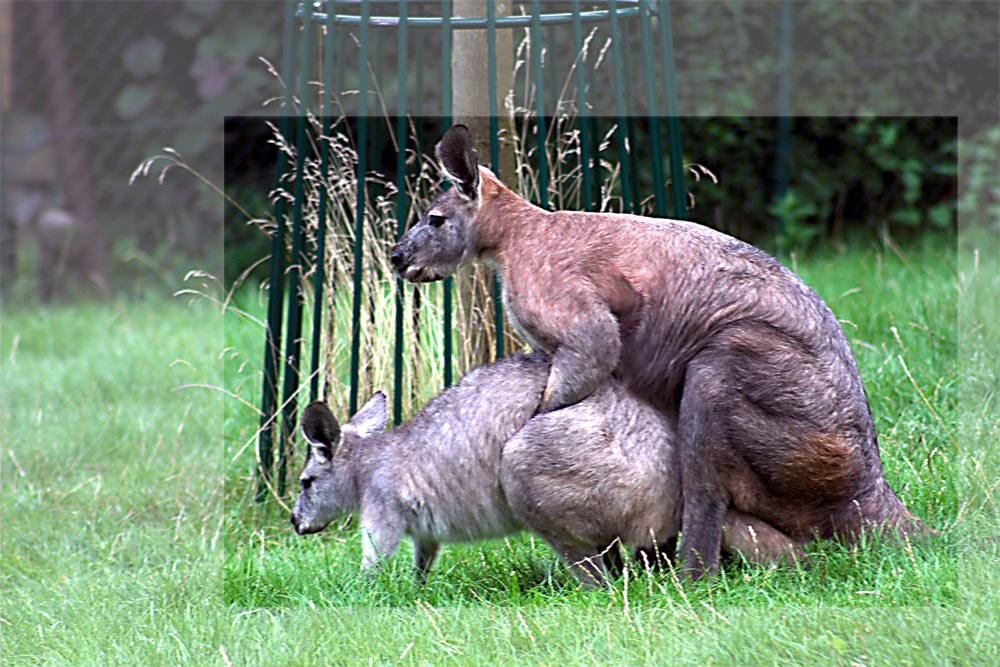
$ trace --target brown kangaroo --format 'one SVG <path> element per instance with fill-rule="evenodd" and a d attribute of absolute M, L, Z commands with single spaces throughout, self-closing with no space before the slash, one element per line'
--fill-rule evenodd
<path fill-rule="evenodd" d="M 507 188 L 487 168 L 479 167 L 470 131 L 459 124 L 448 131 L 435 149 L 440 165 L 455 187 L 439 195 L 392 251 L 392 260 L 402 278 L 415 282 L 439 280 L 468 260 L 485 260 L 501 271 L 506 312 L 514 325 L 534 347 L 554 355 L 540 411 L 554 410 L 581 401 L 612 375 L 620 377 L 628 390 L 649 402 L 668 418 L 677 435 L 683 496 L 682 553 L 687 574 L 695 579 L 718 565 L 723 518 L 728 507 L 758 517 L 799 541 L 837 536 L 851 541 L 866 529 L 889 528 L 902 533 L 924 529 L 884 480 L 872 416 L 853 356 L 838 321 L 821 298 L 798 277 L 760 249 L 693 222 L 615 214 L 541 210 Z"/>

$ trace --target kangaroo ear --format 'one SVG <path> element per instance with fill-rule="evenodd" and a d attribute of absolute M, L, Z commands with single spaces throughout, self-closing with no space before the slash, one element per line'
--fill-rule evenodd
<path fill-rule="evenodd" d="M 333 459 L 333 453 L 340 439 L 341 433 L 340 425 L 325 403 L 316 400 L 304 409 L 300 418 L 300 426 L 303 436 L 312 446 L 314 455 L 323 462 Z"/>
<path fill-rule="evenodd" d="M 360 437 L 365 438 L 384 430 L 388 419 L 386 395 L 381 392 L 375 392 L 351 419 L 345 427 L 350 427 Z"/>
<path fill-rule="evenodd" d="M 435 148 L 435 154 L 443 171 L 467 199 L 473 200 L 477 198 L 480 179 L 478 167 L 478 160 L 471 132 L 465 125 L 457 124 L 450 128 Z"/>

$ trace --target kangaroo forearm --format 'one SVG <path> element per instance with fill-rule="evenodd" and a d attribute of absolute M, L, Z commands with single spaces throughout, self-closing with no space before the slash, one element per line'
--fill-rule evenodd
<path fill-rule="evenodd" d="M 590 395 L 603 382 L 608 379 L 617 366 L 620 353 L 620 341 L 616 335 L 605 341 L 597 348 L 580 351 L 565 345 L 558 348 L 553 358 L 540 412 L 547 412 L 559 409 L 576 403 Z"/>

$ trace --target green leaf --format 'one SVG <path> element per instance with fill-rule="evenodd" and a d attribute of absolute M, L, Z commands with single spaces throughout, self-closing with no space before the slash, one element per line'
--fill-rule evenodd
<path fill-rule="evenodd" d="M 238 32 L 236 38 L 231 40 L 229 44 L 229 56 L 232 61 L 239 62 L 247 62 L 257 55 L 266 52 L 269 44 L 273 38 L 271 34 L 257 26 L 251 25 L 241 27 Z"/>
<path fill-rule="evenodd" d="M 210 17 L 217 13 L 221 6 L 219 0 L 188 0 L 185 6 L 186 9 L 197 15 L 204 17 Z"/>
<path fill-rule="evenodd" d="M 944 176 L 957 176 L 958 172 L 957 164 L 953 162 L 943 162 L 934 165 L 931 169 L 932 173 Z"/>
<path fill-rule="evenodd" d="M 928 213 L 929 220 L 933 226 L 940 228 L 945 228 L 949 227 L 953 224 L 954 214 L 954 210 L 952 204 L 940 204 L 931 207 Z"/>
<path fill-rule="evenodd" d="M 163 41 L 155 37 L 146 37 L 130 43 L 123 52 L 123 65 L 128 71 L 138 78 L 143 78 L 156 73 L 161 69 L 166 51 Z"/>
<path fill-rule="evenodd" d="M 199 39 L 196 48 L 197 60 L 200 61 L 211 59 L 215 59 L 227 56 L 231 48 L 230 44 L 222 35 L 210 34 Z"/>
<path fill-rule="evenodd" d="M 169 27 L 178 35 L 185 39 L 191 39 L 201 32 L 207 23 L 204 19 L 199 16 L 183 11 L 174 15 L 168 22 Z"/>
<path fill-rule="evenodd" d="M 914 203 L 920 194 L 921 184 L 922 180 L 920 174 L 914 171 L 904 170 L 901 174 L 901 178 L 904 188 L 904 198 L 907 203 Z"/>
<path fill-rule="evenodd" d="M 909 226 L 918 226 L 921 222 L 921 216 L 919 211 L 914 208 L 902 208 L 891 212 L 890 219 L 894 222 Z"/>
<path fill-rule="evenodd" d="M 148 109 L 156 97 L 156 90 L 151 86 L 136 84 L 129 84 L 121 90 L 114 100 L 114 109 L 122 119 L 133 119 Z"/>
<path fill-rule="evenodd" d="M 885 148 L 891 148 L 896 145 L 899 133 L 899 126 L 895 124 L 887 124 L 878 129 L 881 146 Z"/>

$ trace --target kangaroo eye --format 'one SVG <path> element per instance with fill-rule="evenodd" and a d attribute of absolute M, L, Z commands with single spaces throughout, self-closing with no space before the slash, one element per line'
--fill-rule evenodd
<path fill-rule="evenodd" d="M 311 486 L 313 480 L 310 476 L 310 478 L 304 478 L 300 480 L 301 487 L 303 491 L 308 490 Z"/>
<path fill-rule="evenodd" d="M 427 219 L 429 224 L 434 227 L 439 227 L 443 225 L 447 220 L 445 216 L 434 214 L 430 214 Z"/>

